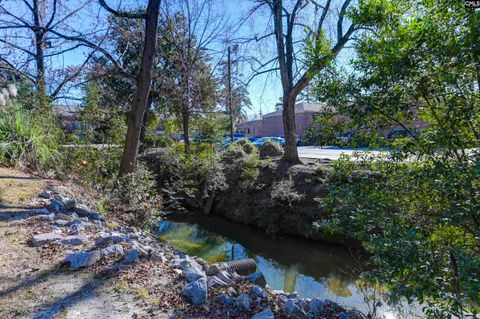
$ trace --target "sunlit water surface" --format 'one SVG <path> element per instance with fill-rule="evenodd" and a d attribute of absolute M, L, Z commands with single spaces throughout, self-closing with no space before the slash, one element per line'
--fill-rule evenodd
<path fill-rule="evenodd" d="M 310 298 L 329 299 L 341 304 L 357 309 L 366 314 L 371 311 L 374 301 L 365 299 L 372 299 L 373 289 L 362 289 L 359 279 L 360 266 L 365 258 L 358 250 L 338 245 L 332 245 L 293 238 L 273 238 L 257 230 L 251 229 L 246 226 L 233 223 L 221 218 L 191 215 L 186 217 L 160 221 L 158 231 L 159 239 L 168 242 L 177 249 L 191 255 L 196 255 L 211 263 L 236 259 L 253 258 L 257 261 L 258 268 L 264 275 L 268 284 L 271 289 L 280 289 L 286 292 L 297 292 L 301 297 Z M 382 302 L 382 306 L 377 309 L 377 314 L 386 319 L 413 318 L 419 318 L 419 309 L 404 303 L 395 307 L 390 306 L 379 296 L 383 292 L 377 290 L 375 299 Z"/>

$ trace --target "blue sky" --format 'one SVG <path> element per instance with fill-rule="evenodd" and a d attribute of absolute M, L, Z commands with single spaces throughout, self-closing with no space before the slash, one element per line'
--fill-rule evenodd
<path fill-rule="evenodd" d="M 214 15 L 223 15 L 229 25 L 221 39 L 209 45 L 212 50 L 225 52 L 225 37 L 230 39 L 249 38 L 256 34 L 261 36 L 269 27 L 269 13 L 265 11 L 258 12 L 244 22 L 244 18 L 256 3 L 252 0 L 211 0 Z M 253 108 L 246 111 L 251 119 L 260 112 L 264 114 L 273 111 L 281 96 L 282 90 L 278 75 L 275 71 L 255 78 L 249 84 L 248 89 Z M 101 33 L 106 27 L 107 12 L 101 8 L 96 0 L 80 0 L 78 1 L 65 1 L 66 5 L 71 7 L 78 6 L 82 3 L 91 2 L 74 17 L 67 21 L 69 29 L 67 33 L 73 34 L 77 31 L 93 30 Z M 251 42 L 247 45 L 242 45 L 237 57 L 244 57 L 253 55 L 264 61 L 275 55 L 274 37 L 259 43 Z M 78 49 L 52 59 L 47 65 L 57 69 L 77 65 L 82 63 L 87 53 L 87 49 Z M 146 5 L 147 0 L 106 0 L 113 7 L 132 8 Z M 3 6 L 12 10 L 15 14 L 28 16 L 28 12 L 15 0 L 0 1 Z M 245 82 L 253 74 L 248 64 L 243 64 L 239 70 Z M 303 18 L 307 24 L 315 19 L 315 15 L 307 12 Z M 340 60 L 343 64 L 347 63 L 348 54 L 343 54 Z M 56 78 L 56 74 L 49 74 L 52 81 Z M 183 2 L 173 1 L 174 6 Z M 22 41 L 20 35 L 15 41 Z M 297 48 L 301 49 L 302 43 L 299 43 Z M 27 36 L 25 41 L 31 41 Z M 290 1 L 284 1 L 287 5 Z M 217 59 L 221 56 L 217 55 Z"/>

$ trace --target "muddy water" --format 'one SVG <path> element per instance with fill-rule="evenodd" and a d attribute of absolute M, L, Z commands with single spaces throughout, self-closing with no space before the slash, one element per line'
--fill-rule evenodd
<path fill-rule="evenodd" d="M 372 312 L 374 301 L 365 299 L 374 299 L 382 302 L 382 306 L 378 308 L 377 314 L 386 319 L 411 318 L 419 311 L 404 304 L 395 307 L 387 306 L 381 295 L 381 289 L 364 288 L 359 279 L 360 270 L 367 257 L 357 249 L 341 246 L 308 241 L 295 238 L 273 238 L 257 230 L 227 221 L 221 218 L 192 215 L 187 217 L 177 218 L 159 222 L 159 238 L 171 244 L 179 250 L 191 255 L 197 255 L 211 263 L 236 259 L 252 258 L 256 260 L 259 270 L 264 274 L 270 289 L 280 289 L 286 292 L 296 292 L 302 297 L 310 298 L 329 299 L 345 305 L 349 307 L 353 307 L 365 313 Z"/>

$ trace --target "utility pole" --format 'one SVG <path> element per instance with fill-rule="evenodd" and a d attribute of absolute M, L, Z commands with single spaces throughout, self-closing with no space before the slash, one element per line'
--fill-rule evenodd
<path fill-rule="evenodd" d="M 234 125 L 233 120 L 232 99 L 232 94 L 231 73 L 231 48 L 232 47 L 228 46 L 228 55 L 227 68 L 228 88 L 228 95 L 227 100 L 229 116 L 230 124 L 230 133 L 231 141 L 233 144 L 234 138 Z"/>

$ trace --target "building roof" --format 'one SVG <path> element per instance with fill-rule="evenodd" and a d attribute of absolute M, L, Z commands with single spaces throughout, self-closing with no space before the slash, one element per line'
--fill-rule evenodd
<path fill-rule="evenodd" d="M 324 106 L 323 104 L 315 103 L 300 102 L 295 105 L 295 114 L 306 113 L 317 113 L 321 111 L 321 110 Z M 279 109 L 279 110 L 263 115 L 263 118 L 269 117 L 282 116 L 282 109 Z"/>
<path fill-rule="evenodd" d="M 59 116 L 64 117 L 73 117 L 78 115 L 78 113 L 84 108 L 80 105 L 55 105 L 54 104 L 53 109 Z"/>
<path fill-rule="evenodd" d="M 239 123 L 237 126 L 240 125 L 248 125 L 261 124 L 262 120 L 260 119 L 256 119 L 258 120 L 251 120 Z"/>

